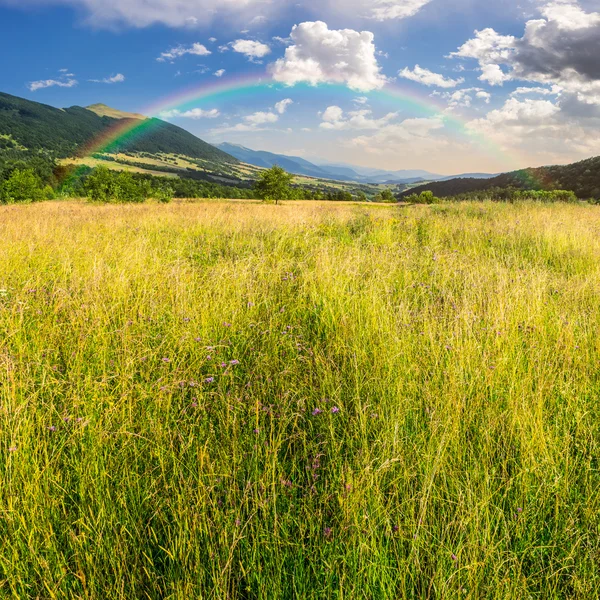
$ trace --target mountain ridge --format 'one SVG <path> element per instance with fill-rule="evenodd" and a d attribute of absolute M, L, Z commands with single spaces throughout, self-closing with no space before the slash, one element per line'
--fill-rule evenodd
<path fill-rule="evenodd" d="M 555 165 L 533 168 L 529 168 L 501 174 L 493 178 L 484 180 L 472 178 L 454 178 L 442 181 L 432 182 L 405 191 L 400 194 L 402 198 L 414 193 L 418 194 L 424 191 L 431 191 L 435 195 L 441 197 L 448 197 L 472 194 L 498 189 L 535 190 L 551 191 L 556 190 L 565 190 L 572 191 L 581 199 L 600 198 L 600 156 L 565 165 Z"/>
<path fill-rule="evenodd" d="M 0 134 L 9 136 L 19 145 L 31 151 L 42 151 L 52 153 L 58 158 L 66 158 L 76 156 L 92 143 L 121 121 L 134 119 L 129 115 L 125 120 L 98 114 L 88 108 L 74 106 L 62 109 L 0 92 Z M 127 152 L 180 154 L 196 159 L 208 160 L 220 163 L 239 164 L 238 160 L 181 128 L 158 119 L 149 119 L 143 118 L 154 124 L 145 131 L 143 136 L 124 136 L 111 145 L 109 153 Z M 111 111 L 117 110 L 101 105 Z"/>

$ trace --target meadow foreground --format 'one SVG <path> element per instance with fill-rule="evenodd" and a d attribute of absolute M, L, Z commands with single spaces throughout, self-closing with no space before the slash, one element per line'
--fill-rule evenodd
<path fill-rule="evenodd" d="M 115 599 L 276 599 L 597 598 L 600 585 L 600 209 L 585 205 L 473 204 L 409 207 L 300 203 L 276 207 L 235 202 L 104 207 L 71 202 L 0 207 L 0 598 Z"/>

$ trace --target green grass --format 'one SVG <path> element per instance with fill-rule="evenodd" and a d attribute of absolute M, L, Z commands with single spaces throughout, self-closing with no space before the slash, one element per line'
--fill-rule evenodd
<path fill-rule="evenodd" d="M 472 204 L 398 208 L 301 203 L 275 207 L 242 202 L 100 207 L 72 202 L 0 207 L 0 518 L 0 598 L 81 599 L 402 599 L 491 598 L 504 600 L 597 598 L 600 587 L 600 211 L 593 206 Z"/>

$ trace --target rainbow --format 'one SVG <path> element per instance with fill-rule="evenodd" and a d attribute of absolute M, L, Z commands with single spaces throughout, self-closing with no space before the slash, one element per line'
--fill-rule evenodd
<path fill-rule="evenodd" d="M 221 106 L 241 98 L 250 98 L 254 96 L 271 95 L 279 91 L 294 90 L 328 91 L 353 98 L 359 95 L 363 95 L 369 98 L 377 98 L 390 102 L 395 106 L 411 111 L 423 118 L 438 117 L 454 132 L 476 142 L 487 152 L 507 165 L 507 170 L 517 169 L 515 158 L 502 150 L 498 145 L 468 128 L 465 121 L 445 111 L 445 107 L 428 96 L 420 95 L 393 82 L 388 83 L 383 89 L 365 93 L 356 92 L 343 85 L 329 84 L 314 86 L 303 84 L 290 88 L 265 77 L 253 75 L 240 77 L 225 81 L 221 80 L 185 89 L 162 99 L 140 111 L 152 118 L 143 121 L 135 120 L 120 120 L 86 145 L 82 150 L 83 157 L 98 153 L 110 152 L 129 141 L 145 135 L 161 124 L 156 118 L 166 111 L 173 110 L 184 111 L 191 108 L 214 108 L 214 104 Z"/>

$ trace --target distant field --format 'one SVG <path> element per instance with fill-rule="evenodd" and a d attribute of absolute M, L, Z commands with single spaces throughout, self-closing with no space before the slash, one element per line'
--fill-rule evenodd
<path fill-rule="evenodd" d="M 281 206 L 226 202 L 95 206 L 82 202 L 0 206 L 0 598 L 113 599 L 496 599 L 501 600 L 598 598 L 600 575 L 600 208 L 586 205 L 474 204 L 405 207 L 291 202 Z"/>

